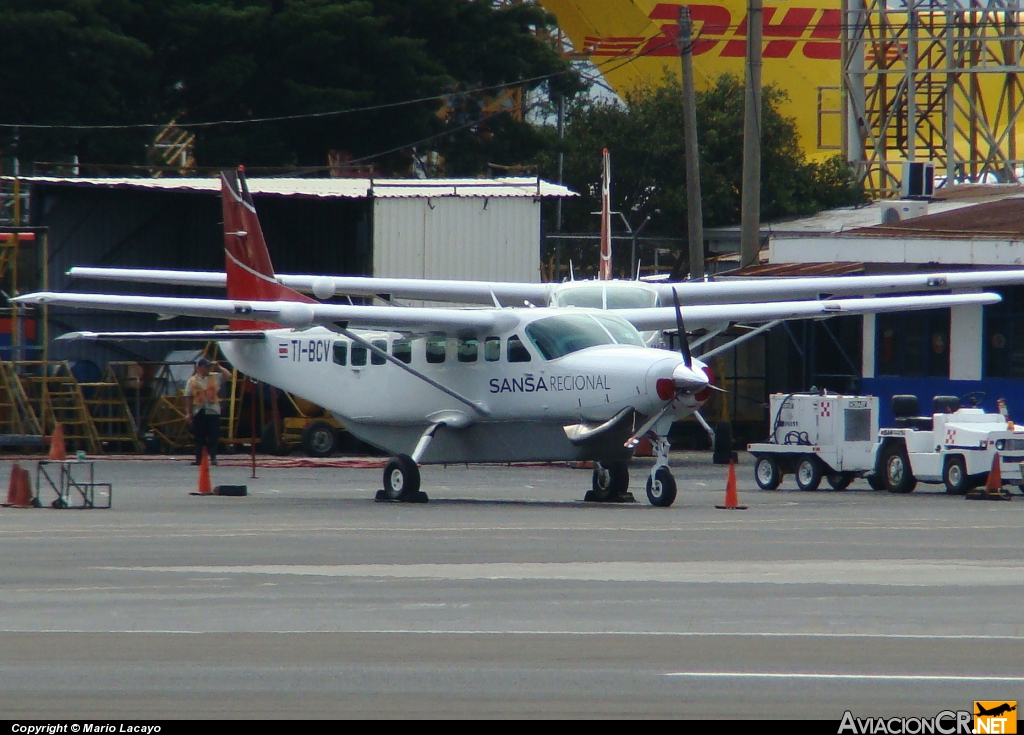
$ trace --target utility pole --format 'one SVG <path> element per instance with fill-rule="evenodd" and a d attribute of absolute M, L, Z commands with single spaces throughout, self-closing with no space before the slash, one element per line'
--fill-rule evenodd
<path fill-rule="evenodd" d="M 760 247 L 760 211 L 761 129 L 761 101 L 762 29 L 763 5 L 762 0 L 748 0 L 746 64 L 745 75 L 745 100 L 741 216 L 740 268 L 757 264 Z"/>
<path fill-rule="evenodd" d="M 562 148 L 564 141 L 565 113 L 565 102 L 564 95 L 559 92 L 557 100 L 557 129 L 559 140 L 559 149 L 557 161 L 557 181 L 559 185 L 563 184 L 564 162 L 564 152 Z M 557 236 L 555 248 L 555 266 L 552 280 L 557 283 L 561 281 L 561 259 L 562 241 L 561 237 L 563 220 L 562 203 L 562 198 L 560 195 L 556 201 L 556 230 Z"/>
<path fill-rule="evenodd" d="M 692 26 L 689 8 L 685 5 L 678 8 L 678 21 L 679 27 L 678 44 L 682 67 L 687 198 L 687 214 L 690 272 L 690 280 L 704 280 L 704 247 L 696 114 L 692 56 Z"/>

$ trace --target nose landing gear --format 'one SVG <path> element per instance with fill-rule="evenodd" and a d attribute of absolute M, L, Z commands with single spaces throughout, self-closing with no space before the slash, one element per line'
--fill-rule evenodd
<path fill-rule="evenodd" d="M 669 507 L 674 503 L 677 493 L 677 487 L 668 465 L 668 458 L 670 445 L 667 436 L 658 436 L 653 443 L 656 457 L 655 463 L 647 480 L 646 490 L 649 501 L 652 505 L 659 507 Z"/>

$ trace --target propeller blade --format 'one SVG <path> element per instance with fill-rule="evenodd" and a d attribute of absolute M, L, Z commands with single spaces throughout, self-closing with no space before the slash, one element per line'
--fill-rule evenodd
<path fill-rule="evenodd" d="M 692 358 L 684 324 L 677 292 L 674 286 L 672 290 L 673 296 L 678 336 L 680 341 L 680 352 L 683 359 L 683 364 L 688 368 L 692 366 Z"/>

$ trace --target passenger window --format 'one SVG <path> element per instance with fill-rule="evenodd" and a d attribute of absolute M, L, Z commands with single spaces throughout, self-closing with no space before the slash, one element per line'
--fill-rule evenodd
<path fill-rule="evenodd" d="M 412 357 L 412 344 L 410 339 L 406 338 L 401 338 L 394 341 L 392 349 L 393 356 L 398 360 L 406 364 L 410 364 Z"/>
<path fill-rule="evenodd" d="M 458 361 L 464 363 L 475 363 L 478 359 L 479 345 L 478 338 L 460 338 L 458 342 L 458 347 L 457 351 L 458 357 Z"/>
<path fill-rule="evenodd" d="M 526 362 L 531 362 L 531 356 L 528 350 L 518 336 L 513 336 L 508 339 L 507 348 L 507 359 L 509 363 Z"/>
<path fill-rule="evenodd" d="M 490 336 L 485 339 L 484 346 L 484 352 L 485 360 L 489 362 L 500 361 L 501 341 L 499 337 Z"/>
<path fill-rule="evenodd" d="M 371 364 L 376 365 L 382 365 L 386 363 L 386 359 L 384 355 L 375 351 L 371 353 Z M 372 345 L 383 353 L 387 353 L 388 344 L 386 340 L 379 339 L 372 341 Z"/>
<path fill-rule="evenodd" d="M 343 366 L 347 364 L 348 347 L 348 343 L 343 341 L 338 341 L 334 343 L 333 350 L 333 359 L 334 363 Z"/>
<path fill-rule="evenodd" d="M 368 349 L 364 346 L 353 342 L 351 352 L 351 366 L 365 366 L 367 363 L 367 355 Z"/>
<path fill-rule="evenodd" d="M 432 335 L 427 337 L 425 343 L 427 363 L 435 364 L 444 363 L 446 356 L 447 339 L 445 335 Z"/>

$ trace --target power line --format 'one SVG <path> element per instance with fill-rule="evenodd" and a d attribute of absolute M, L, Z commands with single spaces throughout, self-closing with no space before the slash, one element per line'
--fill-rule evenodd
<path fill-rule="evenodd" d="M 362 112 L 375 111 L 439 100 L 458 95 L 468 95 L 543 81 L 571 72 L 569 69 L 522 80 L 472 89 L 362 107 L 313 113 L 254 118 L 198 122 L 180 124 L 184 128 L 204 128 L 209 127 L 324 118 Z M 166 123 L 150 123 L 95 125 L 51 124 L 0 123 L 0 128 L 14 128 L 44 130 L 118 130 L 151 129 L 164 127 Z"/>

